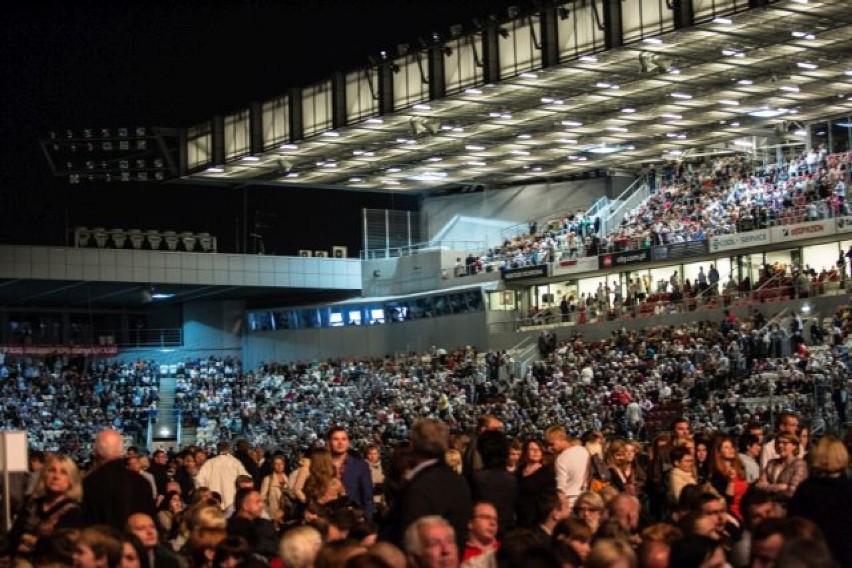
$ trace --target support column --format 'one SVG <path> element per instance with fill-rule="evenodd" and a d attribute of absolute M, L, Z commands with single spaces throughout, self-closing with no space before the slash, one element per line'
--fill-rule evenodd
<path fill-rule="evenodd" d="M 694 25 L 694 10 L 692 0 L 673 0 L 672 5 L 675 29 L 682 29 L 690 27 Z"/>
<path fill-rule="evenodd" d="M 605 45 L 607 50 L 621 47 L 623 46 L 623 28 L 622 17 L 621 0 L 603 0 L 602 6 L 603 10 L 603 20 L 605 39 Z"/>
<path fill-rule="evenodd" d="M 557 8 L 554 6 L 543 8 L 540 13 L 541 33 L 540 41 L 542 49 L 542 66 L 546 68 L 558 65 L 559 61 L 558 22 Z"/>
<path fill-rule="evenodd" d="M 212 165 L 220 165 L 225 163 L 225 152 L 224 129 L 224 119 L 222 115 L 213 116 L 211 128 L 212 146 Z"/>
<path fill-rule="evenodd" d="M 486 83 L 497 83 L 500 79 L 500 66 L 498 36 L 499 23 L 493 20 L 489 20 L 482 31 L 483 35 L 483 49 L 482 58 L 484 79 Z"/>
<path fill-rule="evenodd" d="M 334 72 L 331 77 L 332 116 L 332 125 L 333 129 L 338 129 L 346 126 L 347 122 L 346 103 L 346 77 L 344 72 Z"/>

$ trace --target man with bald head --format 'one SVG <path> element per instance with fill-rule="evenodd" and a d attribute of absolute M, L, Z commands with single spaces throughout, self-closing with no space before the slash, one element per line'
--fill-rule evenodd
<path fill-rule="evenodd" d="M 107 524 L 122 531 L 129 516 L 134 513 L 145 513 L 154 519 L 156 512 L 150 484 L 139 474 L 126 468 L 124 462 L 124 445 L 122 435 L 114 430 L 103 430 L 97 434 L 93 449 L 96 464 L 83 480 L 83 500 L 82 507 L 87 524 Z"/>

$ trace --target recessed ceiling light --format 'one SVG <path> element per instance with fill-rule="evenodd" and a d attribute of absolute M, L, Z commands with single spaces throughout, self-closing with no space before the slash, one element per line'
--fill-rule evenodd
<path fill-rule="evenodd" d="M 607 89 L 612 87 L 612 85 L 610 83 L 606 82 L 600 82 L 596 83 L 596 85 L 598 88 L 602 88 Z"/>
<path fill-rule="evenodd" d="M 529 134 L 519 134 L 517 137 L 517 138 L 522 139 L 530 139 L 533 137 Z"/>
<path fill-rule="evenodd" d="M 688 100 L 694 98 L 690 95 L 685 93 L 676 92 L 674 92 L 670 94 L 671 97 L 676 98 Z"/>
<path fill-rule="evenodd" d="M 614 153 L 619 151 L 619 148 L 615 146 L 607 146 L 603 143 L 601 146 L 597 146 L 586 150 L 591 153 L 598 154 L 609 154 Z"/>
<path fill-rule="evenodd" d="M 571 126 L 578 127 L 582 126 L 582 122 L 568 120 L 564 120 L 560 123 L 564 126 Z"/>
<path fill-rule="evenodd" d="M 738 84 L 743 85 L 752 85 L 753 83 L 753 81 L 749 79 L 741 79 L 737 81 Z"/>
<path fill-rule="evenodd" d="M 580 56 L 579 60 L 586 62 L 597 62 L 598 60 L 599 59 L 595 56 L 591 55 Z"/>
<path fill-rule="evenodd" d="M 245 156 L 241 159 L 244 161 L 253 162 L 259 162 L 260 158 L 256 156 Z"/>
<path fill-rule="evenodd" d="M 645 43 L 654 44 L 661 44 L 664 42 L 660 39 L 651 37 L 653 38 L 646 38 L 643 40 Z"/>
<path fill-rule="evenodd" d="M 778 88 L 781 90 L 789 92 L 799 92 L 800 90 L 801 89 L 797 86 L 791 85 L 783 85 Z"/>
<path fill-rule="evenodd" d="M 514 155 L 525 156 L 529 156 L 530 152 L 522 150 L 512 150 L 510 153 Z"/>
<path fill-rule="evenodd" d="M 728 18 L 720 17 L 718 17 L 714 19 L 712 23 L 722 25 L 731 25 L 733 21 Z"/>
<path fill-rule="evenodd" d="M 325 131 L 321 133 L 322 136 L 331 137 L 339 137 L 340 135 L 338 132 L 334 131 Z"/>
<path fill-rule="evenodd" d="M 349 178 L 349 180 L 348 181 L 352 183 L 357 183 L 363 181 L 362 178 L 356 177 L 352 177 L 354 178 Z"/>
<path fill-rule="evenodd" d="M 607 130 L 615 132 L 628 132 L 628 129 L 624 127 L 616 126 L 611 126 L 606 128 Z"/>
<path fill-rule="evenodd" d="M 769 107 L 765 107 L 748 113 L 751 116 L 762 118 L 771 118 L 776 117 L 787 112 L 782 109 L 773 109 Z"/>
<path fill-rule="evenodd" d="M 721 105 L 722 104 L 732 106 L 737 106 L 739 105 L 739 101 L 731 99 L 724 99 L 719 101 Z"/>
<path fill-rule="evenodd" d="M 566 144 L 577 144 L 577 139 L 562 138 L 558 140 L 559 143 Z"/>
<path fill-rule="evenodd" d="M 680 120 L 683 118 L 682 115 L 678 114 L 670 113 L 664 113 L 660 115 L 662 117 L 671 119 L 676 120 Z"/>
<path fill-rule="evenodd" d="M 804 69 L 813 70 L 818 68 L 818 65 L 810 62 L 799 62 L 798 61 L 797 66 Z"/>
<path fill-rule="evenodd" d="M 280 148 L 280 149 L 285 150 L 298 150 L 298 146 L 294 144 L 283 144 Z"/>
<path fill-rule="evenodd" d="M 427 104 L 417 104 L 413 105 L 414 110 L 415 109 L 422 110 L 431 110 L 431 106 Z"/>
<path fill-rule="evenodd" d="M 383 124 L 383 120 L 380 118 L 370 118 L 365 122 L 372 124 Z"/>
<path fill-rule="evenodd" d="M 520 77 L 530 79 L 537 79 L 538 75 L 534 73 L 522 73 L 521 72 Z"/>
<path fill-rule="evenodd" d="M 468 145 L 464 148 L 469 151 L 481 151 L 486 149 L 482 146 L 474 145 Z"/>
<path fill-rule="evenodd" d="M 636 111 L 636 109 L 627 107 L 629 108 L 625 108 L 621 109 L 621 112 L 624 113 L 635 113 Z"/>
<path fill-rule="evenodd" d="M 465 90 L 465 94 L 479 95 L 483 92 L 479 89 L 471 88 L 469 88 Z"/>

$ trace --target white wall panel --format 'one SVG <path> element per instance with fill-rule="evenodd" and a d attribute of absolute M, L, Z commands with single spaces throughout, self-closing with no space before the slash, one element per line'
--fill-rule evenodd
<path fill-rule="evenodd" d="M 623 35 L 625 44 L 637 41 L 644 38 L 656 36 L 674 29 L 673 11 L 668 6 L 666 0 L 622 0 L 622 13 Z"/>
<path fill-rule="evenodd" d="M 331 129 L 332 125 L 332 100 L 331 81 L 329 80 L 306 87 L 302 91 L 302 112 L 304 136 L 309 137 Z"/>
<path fill-rule="evenodd" d="M 540 20 L 539 16 L 531 16 L 517 19 L 502 25 L 500 29 L 506 31 L 498 36 L 498 44 L 500 64 L 500 74 L 503 79 L 514 76 L 520 73 L 540 69 L 542 56 L 540 46 L 541 31 Z"/>
<path fill-rule="evenodd" d="M 289 140 L 289 98 L 286 96 L 282 96 L 267 101 L 263 103 L 261 112 L 263 145 L 266 150 L 281 145 Z"/>
<path fill-rule="evenodd" d="M 250 130 L 249 109 L 245 109 L 225 116 L 224 121 L 224 136 L 225 156 L 226 160 L 233 160 L 248 154 L 250 150 Z"/>
<path fill-rule="evenodd" d="M 352 124 L 378 114 L 379 109 L 378 90 L 378 74 L 374 68 L 365 68 L 346 74 L 346 118 L 347 124 Z"/>
<path fill-rule="evenodd" d="M 443 52 L 445 89 L 447 95 L 455 94 L 468 88 L 484 84 L 484 79 L 482 63 L 482 37 L 480 32 L 449 40 L 445 45 L 447 49 Z"/>
<path fill-rule="evenodd" d="M 399 110 L 415 104 L 427 101 L 429 97 L 428 55 L 424 52 L 418 52 L 394 59 L 393 83 L 394 99 L 394 109 Z"/>
<path fill-rule="evenodd" d="M 581 55 L 602 51 L 605 47 L 605 34 L 599 25 L 599 18 L 603 13 L 602 0 L 594 0 L 593 2 L 572 4 L 565 4 L 570 13 L 566 19 L 559 18 L 557 24 L 558 28 L 559 52 L 560 61 L 570 60 Z"/>

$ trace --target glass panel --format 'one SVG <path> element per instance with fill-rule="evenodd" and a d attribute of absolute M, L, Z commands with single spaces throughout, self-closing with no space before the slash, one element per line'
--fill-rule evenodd
<path fill-rule="evenodd" d="M 304 88 L 302 92 L 303 99 L 302 102 L 304 137 L 309 137 L 331 129 L 332 123 L 332 110 L 331 81 L 329 80 Z"/>
<path fill-rule="evenodd" d="M 444 58 L 445 89 L 447 95 L 455 94 L 467 88 L 484 84 L 483 69 L 481 64 L 482 44 L 482 35 L 477 33 L 448 41 L 445 45 Z"/>
<path fill-rule="evenodd" d="M 540 18 L 536 16 L 530 16 L 509 22 L 501 26 L 498 42 L 500 65 L 500 74 L 503 79 L 525 72 L 541 68 L 540 29 Z"/>
<path fill-rule="evenodd" d="M 730 14 L 748 9 L 748 0 L 691 0 L 693 5 L 693 11 L 696 24 L 711 20 L 721 15 Z"/>
<path fill-rule="evenodd" d="M 246 108 L 245 110 L 226 116 L 224 120 L 224 132 L 225 154 L 226 160 L 231 160 L 246 155 L 249 151 L 250 147 L 249 142 L 249 134 L 250 130 L 249 121 L 249 112 Z"/>
<path fill-rule="evenodd" d="M 188 129 L 187 136 L 187 168 L 192 169 L 211 164 L 212 158 L 211 150 L 212 144 L 211 126 L 209 122 Z"/>
<path fill-rule="evenodd" d="M 852 117 L 846 117 L 831 121 L 831 133 L 830 144 L 831 142 L 830 152 L 833 153 L 847 152 L 850 148 L 850 137 L 852 137 Z"/>
<path fill-rule="evenodd" d="M 427 101 L 429 97 L 428 56 L 422 52 L 416 52 L 411 54 L 395 59 L 392 67 L 393 73 L 394 109 L 398 110 L 419 103 Z"/>
<path fill-rule="evenodd" d="M 570 60 L 581 55 L 602 51 L 605 47 L 604 31 L 598 26 L 598 17 L 603 14 L 602 0 L 596 0 L 587 4 L 565 4 L 562 8 L 568 12 L 560 12 L 558 23 L 559 53 L 560 61 Z"/>
<path fill-rule="evenodd" d="M 826 121 L 821 123 L 816 123 L 811 125 L 811 144 L 813 148 L 818 148 L 823 144 L 825 148 L 829 148 L 829 125 Z"/>
<path fill-rule="evenodd" d="M 289 140 L 289 101 L 287 96 L 280 97 L 264 102 L 262 106 L 262 120 L 263 144 L 265 149 L 269 149 L 282 144 Z"/>
<path fill-rule="evenodd" d="M 367 68 L 346 74 L 346 87 L 347 123 L 351 124 L 378 114 L 378 77 L 377 70 L 373 68 Z"/>
<path fill-rule="evenodd" d="M 624 42 L 628 43 L 637 41 L 644 38 L 656 36 L 674 29 L 673 11 L 668 8 L 665 0 L 623 0 L 622 5 L 622 17 Z"/>

